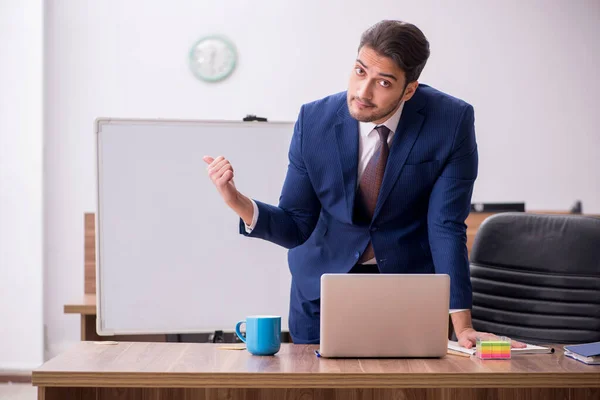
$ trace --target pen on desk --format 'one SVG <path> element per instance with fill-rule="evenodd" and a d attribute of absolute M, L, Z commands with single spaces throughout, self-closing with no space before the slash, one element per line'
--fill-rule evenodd
<path fill-rule="evenodd" d="M 468 358 L 472 356 L 471 355 L 466 353 L 459 352 L 454 350 L 448 349 L 447 351 L 447 355 L 448 354 L 459 356 L 466 357 Z"/>
<path fill-rule="evenodd" d="M 319 358 L 321 357 L 321 356 L 318 350 L 314 350 L 315 355 Z"/>

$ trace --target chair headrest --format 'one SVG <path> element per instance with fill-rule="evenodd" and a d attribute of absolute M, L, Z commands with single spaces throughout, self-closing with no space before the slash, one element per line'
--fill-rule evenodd
<path fill-rule="evenodd" d="M 503 266 L 525 271 L 536 271 L 569 275 L 583 275 L 598 276 L 600 272 L 600 218 L 577 215 L 534 214 L 514 212 L 496 214 L 486 219 L 479 228 L 472 247 L 470 258 L 472 264 Z"/>

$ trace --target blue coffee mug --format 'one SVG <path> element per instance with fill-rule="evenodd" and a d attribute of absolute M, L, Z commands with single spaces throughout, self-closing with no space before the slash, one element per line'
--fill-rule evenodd
<path fill-rule="evenodd" d="M 277 316 L 249 316 L 245 320 L 239 321 L 236 325 L 235 330 L 238 337 L 245 343 L 249 352 L 254 355 L 274 355 L 280 350 L 281 340 L 281 317 Z M 245 323 L 246 325 L 246 337 L 243 336 L 240 330 L 240 326 Z"/>

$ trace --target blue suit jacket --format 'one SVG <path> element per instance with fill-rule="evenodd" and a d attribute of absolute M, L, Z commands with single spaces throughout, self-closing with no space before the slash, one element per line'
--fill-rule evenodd
<path fill-rule="evenodd" d="M 353 222 L 353 207 L 357 185 L 358 141 L 358 122 L 349 115 L 345 91 L 302 106 L 295 127 L 289 151 L 289 164 L 278 207 L 257 201 L 259 216 L 254 230 L 248 235 L 241 220 L 239 229 L 242 234 L 267 240 L 290 249 L 288 257 L 293 282 L 304 299 L 312 300 L 320 298 L 320 278 L 323 273 L 346 273 L 354 266 L 371 239 L 379 268 L 382 273 L 447 273 L 451 279 L 450 309 L 471 308 L 472 298 L 466 242 L 466 226 L 464 222 L 469 213 L 473 186 L 477 175 L 478 158 L 474 127 L 474 111 L 471 105 L 425 85 L 419 85 L 415 94 L 405 105 L 392 144 L 373 219 L 370 225 L 359 226 Z"/>

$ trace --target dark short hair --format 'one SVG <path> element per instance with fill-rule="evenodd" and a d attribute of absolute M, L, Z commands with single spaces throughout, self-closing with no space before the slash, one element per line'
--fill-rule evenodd
<path fill-rule="evenodd" d="M 414 25 L 406 22 L 393 20 L 383 20 L 372 26 L 362 34 L 358 51 L 364 46 L 369 47 L 381 55 L 392 59 L 404 72 L 406 76 L 406 84 L 417 80 L 419 77 L 430 55 L 429 43 L 422 31 Z"/>

